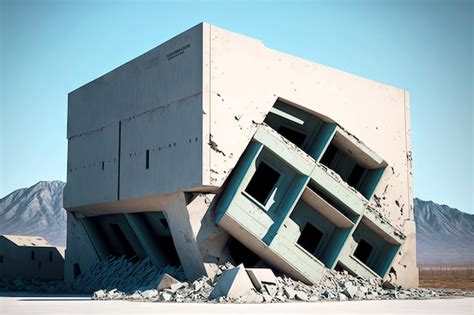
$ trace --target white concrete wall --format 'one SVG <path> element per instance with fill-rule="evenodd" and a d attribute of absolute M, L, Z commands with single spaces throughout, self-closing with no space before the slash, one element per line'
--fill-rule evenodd
<path fill-rule="evenodd" d="M 411 149 L 408 92 L 266 48 L 262 42 L 206 24 L 201 24 L 168 41 L 156 48 L 69 94 L 68 125 L 69 152 L 68 165 L 76 167 L 89 161 L 99 160 L 103 150 L 108 152 L 109 148 L 99 148 L 103 142 L 110 142 L 111 151 L 120 134 L 115 131 L 121 120 L 120 175 L 101 178 L 84 168 L 76 173 L 68 171 L 68 182 L 65 197 L 65 207 L 93 215 L 108 213 L 160 210 L 152 200 L 160 194 L 190 190 L 203 190 L 210 185 L 216 188 L 221 186 L 240 157 L 256 129 L 254 122 L 260 123 L 278 98 L 282 98 L 311 113 L 319 113 L 341 125 L 361 140 L 387 162 L 388 166 L 374 194 L 381 198 L 381 210 L 399 227 L 407 232 L 408 238 L 396 260 L 395 267 L 400 283 L 409 286 L 417 285 L 415 245 L 415 230 L 412 211 L 411 180 Z M 146 150 L 150 150 L 150 170 L 144 167 Z M 98 187 L 93 186 L 92 181 L 98 181 Z M 115 154 L 110 152 L 110 161 Z"/>
<path fill-rule="evenodd" d="M 417 276 L 415 246 L 415 233 L 412 209 L 411 164 L 411 149 L 408 93 L 403 90 L 337 70 L 267 48 L 259 41 L 212 26 L 208 27 L 209 47 L 204 49 L 209 55 L 210 67 L 205 69 L 208 73 L 209 82 L 205 83 L 210 87 L 209 103 L 202 106 L 210 108 L 210 124 L 209 131 L 221 153 L 211 149 L 210 154 L 211 184 L 220 186 L 239 158 L 256 128 L 252 121 L 260 123 L 278 98 L 283 98 L 308 111 L 321 114 L 338 123 L 355 135 L 387 162 L 388 166 L 374 194 L 382 198 L 380 210 L 391 219 L 394 224 L 404 230 L 408 238 L 394 265 L 401 282 L 408 286 L 417 286 Z"/>

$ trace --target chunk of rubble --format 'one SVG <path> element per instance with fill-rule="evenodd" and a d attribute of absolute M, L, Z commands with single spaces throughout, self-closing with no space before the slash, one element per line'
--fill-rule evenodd
<path fill-rule="evenodd" d="M 267 268 L 246 268 L 246 271 L 255 288 L 259 291 L 262 291 L 263 285 L 266 284 L 276 285 L 277 283 L 277 279 L 272 270 Z"/>
<path fill-rule="evenodd" d="M 238 301 L 244 303 L 260 303 L 264 301 L 264 296 L 259 294 L 255 291 L 253 289 L 251 290 L 242 296 L 240 297 Z"/>
<path fill-rule="evenodd" d="M 106 296 L 106 292 L 103 290 L 97 290 L 99 291 L 95 291 L 92 295 L 92 299 L 95 300 L 101 300 L 105 298 Z"/>
<path fill-rule="evenodd" d="M 243 264 L 242 264 L 234 268 L 226 270 L 220 275 L 209 297 L 211 299 L 215 299 L 221 297 L 227 297 L 231 299 L 237 299 L 251 291 L 254 287 L 247 273 Z"/>
<path fill-rule="evenodd" d="M 157 287 L 157 291 L 161 291 L 165 289 L 169 289 L 172 292 L 174 292 L 183 286 L 183 283 L 182 283 L 171 276 L 169 274 L 165 273 L 161 278 Z"/>

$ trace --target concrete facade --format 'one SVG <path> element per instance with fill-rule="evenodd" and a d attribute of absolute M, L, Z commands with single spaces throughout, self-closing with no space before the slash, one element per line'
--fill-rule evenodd
<path fill-rule="evenodd" d="M 38 279 L 45 280 L 59 280 L 63 279 L 64 273 L 64 250 L 50 245 L 47 241 L 40 237 L 34 236 L 0 235 L 0 279 L 6 278 L 11 279 L 20 278 L 26 280 Z"/>
<path fill-rule="evenodd" d="M 222 202 L 246 190 L 243 186 L 230 193 L 229 186 L 234 178 L 250 178 L 255 170 L 248 168 L 261 152 L 280 166 L 282 174 L 300 174 L 285 177 L 273 197 L 275 209 L 285 199 L 287 211 L 268 232 L 274 235 L 291 220 L 291 228 L 292 247 L 300 236 L 309 217 L 320 223 L 317 230 L 333 237 L 325 242 L 339 244 L 337 252 L 332 245 L 320 251 L 329 258 L 313 263 L 315 257 L 299 258 L 309 273 L 316 274 L 325 266 L 330 268 L 343 267 L 360 275 L 387 277 L 407 287 L 417 286 L 418 279 L 415 258 L 415 227 L 412 210 L 411 163 L 411 144 L 408 92 L 269 49 L 262 42 L 203 23 L 198 25 L 139 57 L 70 93 L 68 103 L 68 168 L 64 204 L 68 212 L 68 254 L 66 258 L 66 278 L 71 277 L 76 263 L 82 271 L 106 254 L 128 254 L 139 259 L 145 255 L 153 257 L 157 264 L 166 264 L 170 239 L 189 279 L 204 273 L 212 275 L 216 263 L 225 262 L 231 255 L 228 244 L 229 234 L 268 262 L 273 261 L 279 250 L 264 254 L 248 236 L 253 224 L 236 226 L 229 216 L 233 202 Z M 386 254 L 381 267 L 372 256 L 361 268 L 351 256 L 362 238 Z M 307 185 L 312 181 L 314 185 L 334 187 L 330 195 L 350 209 L 348 217 Z M 293 264 L 286 262 L 275 266 L 298 278 L 317 283 L 318 276 L 301 276 Z M 329 166 L 321 162 L 330 146 L 335 157 Z M 261 209 L 254 212 L 254 218 L 267 216 L 274 209 Z M 357 164 L 360 169 L 357 184 L 350 178 Z M 288 196 L 289 186 L 294 188 L 292 204 Z M 250 164 L 236 171 L 247 159 Z M 386 243 L 396 246 L 383 251 Z M 86 248 L 83 254 L 73 248 Z M 300 150 L 287 141 L 299 144 Z M 357 189 L 340 183 L 348 182 Z"/>

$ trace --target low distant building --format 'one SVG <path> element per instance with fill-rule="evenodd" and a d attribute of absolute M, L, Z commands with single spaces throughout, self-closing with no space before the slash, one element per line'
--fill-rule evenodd
<path fill-rule="evenodd" d="M 0 279 L 5 278 L 39 279 L 44 280 L 56 280 L 63 279 L 64 275 L 64 249 L 52 246 L 44 238 L 36 236 L 0 235 Z"/>

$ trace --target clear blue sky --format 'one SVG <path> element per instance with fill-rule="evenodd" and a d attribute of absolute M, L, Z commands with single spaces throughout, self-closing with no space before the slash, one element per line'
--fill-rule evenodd
<path fill-rule="evenodd" d="M 152 1 L 1 1 L 1 37 L 0 186 L 0 197 L 18 188 L 29 186 L 40 180 L 65 179 L 67 151 L 66 131 L 67 93 L 141 54 L 183 31 L 203 21 L 262 40 L 266 46 L 410 91 L 414 150 L 414 196 L 446 204 L 474 214 L 473 197 L 473 18 L 473 1 L 326 1 L 304 2 L 182 2 L 171 3 Z"/>

